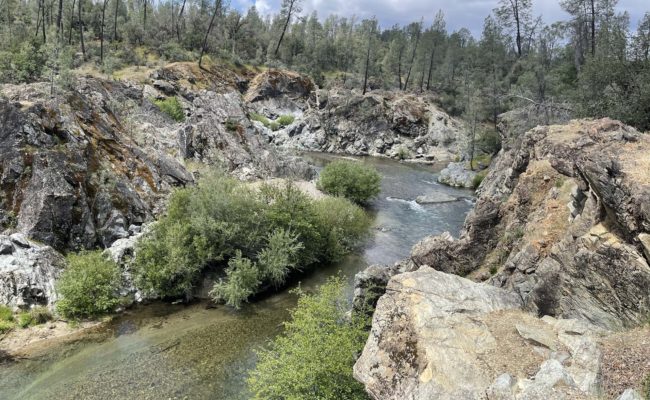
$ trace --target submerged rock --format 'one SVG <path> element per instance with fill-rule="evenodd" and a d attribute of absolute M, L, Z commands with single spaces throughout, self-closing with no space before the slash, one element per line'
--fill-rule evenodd
<path fill-rule="evenodd" d="M 415 200 L 419 204 L 431 204 L 444 203 L 458 201 L 459 199 L 458 197 L 452 196 L 448 194 L 440 192 L 436 192 L 425 195 L 419 196 Z"/>

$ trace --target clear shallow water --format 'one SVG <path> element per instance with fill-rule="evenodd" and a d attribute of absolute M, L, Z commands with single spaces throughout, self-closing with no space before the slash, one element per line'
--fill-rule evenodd
<path fill-rule="evenodd" d="M 245 384 L 246 371 L 255 364 L 254 350 L 278 334 L 296 300 L 294 295 L 285 291 L 265 297 L 237 311 L 222 307 L 207 310 L 204 304 L 184 305 L 156 304 L 136 307 L 118 318 L 102 331 L 74 343 L 54 347 L 41 357 L 0 366 L 0 399 L 248 399 Z M 326 266 L 301 279 L 301 286 L 307 290 L 315 288 L 330 276 L 340 272 L 348 278 L 351 287 L 354 274 L 371 264 L 391 264 L 407 256 L 413 244 L 428 235 L 449 231 L 457 236 L 467 212 L 471 207 L 471 200 L 431 205 L 418 205 L 414 200 L 417 196 L 439 191 L 469 198 L 472 192 L 445 187 L 436 183 L 438 167 L 409 165 L 383 159 L 365 158 L 360 161 L 374 165 L 383 176 L 381 195 L 369 206 L 374 218 L 373 233 L 364 247 L 335 265 Z M 322 166 L 336 157 L 320 154 L 306 154 L 314 164 Z"/>

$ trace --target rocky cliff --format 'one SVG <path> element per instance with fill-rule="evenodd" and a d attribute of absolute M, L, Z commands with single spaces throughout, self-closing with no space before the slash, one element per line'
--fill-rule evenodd
<path fill-rule="evenodd" d="M 272 120 L 283 114 L 295 116 L 293 123 L 276 131 L 266 130 L 266 134 L 272 142 L 279 146 L 303 150 L 360 155 L 384 156 L 420 162 L 448 162 L 463 154 L 467 146 L 467 138 L 462 123 L 448 115 L 435 105 L 435 100 L 432 96 L 397 92 L 372 91 L 364 95 L 356 91 L 339 88 L 328 90 L 316 89 L 311 80 L 298 74 L 269 71 L 259 75 L 253 80 L 245 97 L 257 112 Z"/>
<path fill-rule="evenodd" d="M 511 139 L 495 160 L 477 193 L 477 204 L 467 217 L 460 239 L 447 234 L 426 238 L 413 248 L 411 258 L 388 270 L 394 273 L 409 271 L 392 277 L 377 305 L 370 337 L 354 373 L 365 384 L 373 399 L 475 398 L 480 399 L 595 398 L 604 394 L 616 398 L 622 391 L 607 390 L 611 382 L 619 380 L 617 367 L 634 362 L 630 355 L 613 365 L 602 361 L 603 348 L 612 351 L 614 332 L 643 325 L 650 315 L 650 207 L 650 138 L 616 121 L 606 119 L 595 121 L 572 121 L 564 125 L 538 127 Z M 638 387 L 650 370 L 643 362 L 628 383 Z M 640 336 L 650 341 L 650 332 L 641 330 Z M 363 298 L 366 294 L 361 289 L 357 294 Z"/>

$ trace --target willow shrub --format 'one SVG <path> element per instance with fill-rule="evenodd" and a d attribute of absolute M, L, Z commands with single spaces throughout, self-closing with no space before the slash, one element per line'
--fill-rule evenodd
<path fill-rule="evenodd" d="M 258 291 L 270 286 L 280 287 L 292 271 L 335 260 L 353 248 L 367 231 L 369 219 L 363 210 L 345 199 L 313 200 L 290 183 L 283 186 L 264 185 L 257 190 L 219 173 L 212 173 L 201 179 L 197 186 L 178 190 L 172 194 L 167 213 L 139 243 L 134 269 L 137 285 L 150 294 L 161 297 L 190 297 L 205 268 L 222 269 L 226 275 L 215 285 L 212 295 L 216 299 L 237 307 Z"/>
<path fill-rule="evenodd" d="M 355 355 L 362 350 L 367 337 L 365 317 L 354 315 L 348 317 L 349 304 L 346 300 L 344 279 L 338 277 L 331 279 L 319 288 L 318 292 L 311 295 L 298 291 L 299 296 L 298 305 L 292 312 L 290 321 L 285 323 L 285 332 L 273 340 L 267 348 L 258 352 L 258 362 L 248 378 L 248 384 L 254 399 L 315 399 L 330 400 L 346 399 L 351 400 L 368 398 L 361 383 L 357 382 L 352 375 L 352 369 L 355 362 Z"/>
<path fill-rule="evenodd" d="M 380 188 L 381 178 L 379 174 L 374 168 L 358 162 L 345 161 L 341 160 L 332 162 L 325 167 L 321 173 L 318 182 L 318 188 L 326 193 L 336 196 L 342 196 L 358 204 L 363 204 L 379 194 Z"/>
<path fill-rule="evenodd" d="M 68 254 L 67 259 L 67 266 L 57 284 L 57 291 L 62 298 L 57 302 L 57 311 L 64 316 L 70 318 L 84 318 L 95 317 L 113 311 L 120 303 L 118 292 L 121 277 L 119 268 L 114 262 L 103 255 L 101 251 L 85 251 L 75 254 Z"/>

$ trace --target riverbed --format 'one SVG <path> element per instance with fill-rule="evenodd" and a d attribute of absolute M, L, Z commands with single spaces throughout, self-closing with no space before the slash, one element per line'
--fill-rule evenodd
<path fill-rule="evenodd" d="M 225 307 L 207 308 L 205 303 L 189 305 L 153 304 L 132 308 L 109 323 L 101 332 L 74 342 L 54 346 L 38 357 L 0 365 L 0 399 L 216 399 L 233 400 L 249 398 L 245 383 L 247 371 L 255 365 L 255 350 L 282 331 L 282 323 L 288 319 L 290 309 L 296 305 L 296 296 L 286 290 L 259 299 L 237 311 Z M 357 161 L 373 165 L 382 175 L 382 192 L 368 207 L 374 221 L 371 234 L 364 246 L 338 263 L 321 267 L 315 272 L 301 278 L 299 283 L 304 290 L 313 290 L 330 276 L 340 273 L 347 278 L 351 294 L 354 274 L 372 264 L 391 264 L 407 256 L 413 244 L 426 236 L 447 231 L 458 236 L 466 214 L 472 207 L 472 191 L 444 187 L 435 181 L 442 166 L 427 166 L 408 164 L 380 158 L 356 158 Z M 439 191 L 460 198 L 457 202 L 421 205 L 414 201 L 416 197 Z M 337 157 L 331 155 L 307 154 L 307 158 L 320 168 Z"/>

